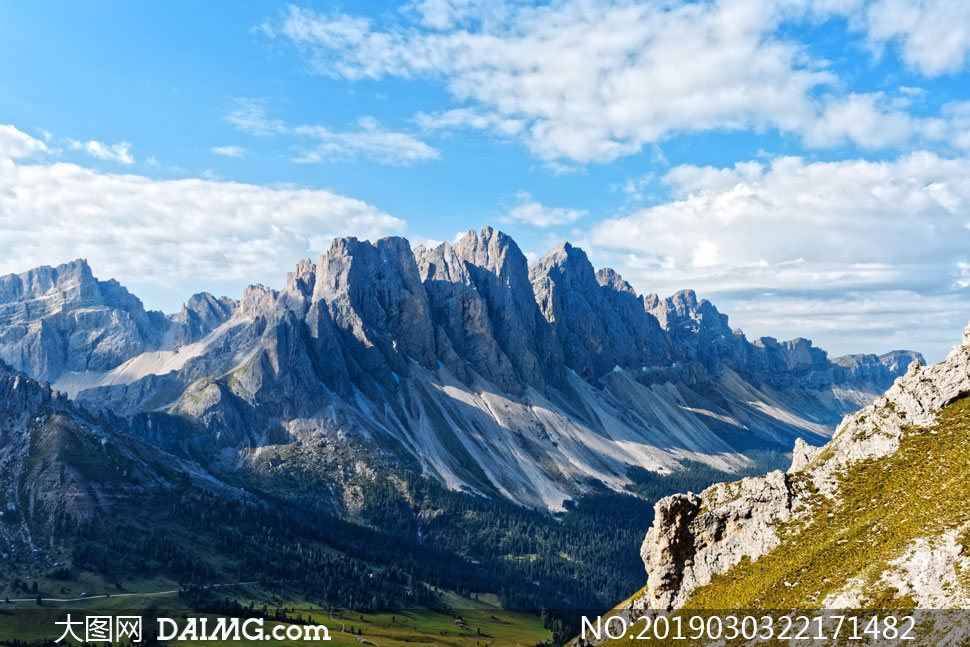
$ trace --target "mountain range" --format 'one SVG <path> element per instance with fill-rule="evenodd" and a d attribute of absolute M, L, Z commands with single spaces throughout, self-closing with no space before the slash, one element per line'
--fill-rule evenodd
<path fill-rule="evenodd" d="M 295 444 L 317 453 L 327 445 L 321 438 L 348 439 L 357 453 L 414 467 L 454 488 L 508 497 L 525 505 L 555 509 L 596 482 L 622 490 L 629 466 L 669 473 L 686 458 L 730 471 L 746 464 L 739 452 L 754 447 L 789 449 L 797 436 L 820 444 L 845 412 L 861 407 L 889 385 L 916 354 L 904 351 L 830 359 L 807 340 L 745 339 L 713 305 L 687 290 L 665 299 L 639 295 L 612 269 L 594 270 L 583 251 L 564 242 L 530 266 L 516 244 L 501 232 L 486 227 L 451 244 L 413 250 L 402 237 L 371 242 L 339 238 L 317 262 L 301 261 L 281 291 L 251 285 L 238 300 L 195 294 L 176 316 L 145 310 L 140 301 L 114 280 L 98 281 L 84 260 L 0 277 L 0 358 L 92 409 L 108 410 L 131 420 L 131 432 L 158 446 L 209 462 L 232 463 L 248 451 L 275 444 Z M 155 415 L 163 411 L 191 424 L 189 431 Z"/>
<path fill-rule="evenodd" d="M 639 295 L 612 269 L 595 270 L 583 251 L 564 242 L 530 266 L 512 238 L 488 227 L 432 249 L 412 248 L 403 237 L 372 242 L 338 238 L 316 263 L 301 261 L 280 291 L 254 284 L 238 300 L 196 293 L 175 316 L 148 310 L 115 280 L 98 280 L 84 260 L 0 277 L 0 359 L 94 411 L 107 411 L 126 420 L 131 434 L 153 445 L 220 470 L 258 459 L 269 446 L 327 458 L 346 450 L 363 463 L 414 468 L 454 489 L 504 497 L 528 506 L 561 511 L 563 502 L 601 485 L 622 491 L 633 466 L 660 473 L 674 472 L 686 459 L 731 472 L 751 463 L 742 453 L 750 449 L 790 450 L 796 437 L 820 445 L 845 413 L 863 406 L 888 387 L 917 354 L 908 351 L 830 358 L 807 340 L 745 339 L 712 304 L 687 289 L 667 298 Z"/>

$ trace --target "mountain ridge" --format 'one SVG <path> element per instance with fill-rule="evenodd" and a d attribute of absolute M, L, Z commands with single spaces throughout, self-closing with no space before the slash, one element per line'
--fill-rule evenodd
<path fill-rule="evenodd" d="M 530 266 L 513 239 L 487 226 L 432 249 L 412 246 L 400 236 L 371 242 L 339 237 L 316 263 L 301 261 L 280 290 L 250 285 L 238 301 L 199 293 L 175 316 L 152 312 L 114 281 L 98 281 L 83 261 L 0 278 L 0 358 L 72 395 L 87 407 L 130 419 L 133 433 L 222 469 L 259 459 L 264 449 L 291 443 L 308 456 L 318 452 L 319 438 L 335 438 L 363 463 L 415 465 L 452 488 L 499 495 L 530 506 L 560 510 L 564 501 L 602 485 L 623 491 L 631 466 L 668 474 L 688 459 L 731 471 L 751 463 L 741 452 L 758 447 L 788 452 L 797 436 L 820 445 L 843 414 L 864 405 L 890 384 L 911 352 L 831 360 L 808 341 L 746 340 L 711 303 L 686 290 L 667 298 L 638 295 L 613 269 L 594 269 L 583 251 L 564 242 Z M 195 431 L 151 429 L 145 423 L 162 411 L 175 414 Z"/>

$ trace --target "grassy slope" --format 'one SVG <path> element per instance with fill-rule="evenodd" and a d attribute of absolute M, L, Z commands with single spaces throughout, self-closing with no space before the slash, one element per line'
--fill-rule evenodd
<path fill-rule="evenodd" d="M 909 609 L 915 601 L 879 583 L 881 573 L 919 537 L 935 537 L 970 522 L 970 398 L 965 398 L 941 410 L 933 426 L 906 428 L 898 451 L 885 458 L 864 461 L 850 467 L 840 480 L 838 501 L 814 493 L 806 478 L 794 483 L 808 496 L 813 509 L 809 516 L 779 527 L 783 543 L 754 562 L 747 559 L 693 592 L 679 614 L 688 615 L 704 610 L 820 608 L 826 597 L 843 589 L 850 580 L 861 581 L 864 606 L 870 609 Z M 969 578 L 961 577 L 959 586 L 970 587 Z M 970 546 L 970 537 L 965 533 L 960 542 Z M 636 624 L 632 631 L 638 632 L 642 624 Z M 616 644 L 630 644 L 626 638 Z"/>
<path fill-rule="evenodd" d="M 849 468 L 841 480 L 837 502 L 815 494 L 811 501 L 814 510 L 808 519 L 780 528 L 783 540 L 779 547 L 755 562 L 745 561 L 694 592 L 686 606 L 693 608 L 719 609 L 740 608 L 817 608 L 829 594 L 839 591 L 851 578 L 862 578 L 865 606 L 871 608 L 906 608 L 913 603 L 879 586 L 878 581 L 890 561 L 898 557 L 916 538 L 936 536 L 970 522 L 970 419 L 970 399 L 964 399 L 943 409 L 931 427 L 906 429 L 898 451 L 885 458 L 864 461 Z"/>

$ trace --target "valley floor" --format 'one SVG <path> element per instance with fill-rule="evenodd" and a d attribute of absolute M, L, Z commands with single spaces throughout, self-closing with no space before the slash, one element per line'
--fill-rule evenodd
<path fill-rule="evenodd" d="M 343 609 L 325 609 L 302 601 L 284 586 L 274 592 L 264 591 L 250 585 L 212 585 L 245 608 L 266 609 L 265 632 L 279 625 L 325 625 L 332 639 L 324 644 L 339 647 L 374 645 L 381 647 L 412 647 L 416 645 L 451 647 L 525 647 L 549 643 L 552 634 L 542 626 L 542 619 L 536 613 L 502 610 L 494 596 L 481 596 L 478 600 L 462 597 L 452 592 L 440 592 L 444 601 L 453 610 L 405 610 L 360 613 Z M 251 613 L 244 610 L 217 614 L 193 610 L 176 590 L 111 593 L 97 592 L 89 596 L 56 602 L 46 598 L 39 606 L 34 599 L 0 602 L 0 645 L 45 645 L 57 639 L 65 629 L 63 624 L 69 613 L 74 621 L 97 615 L 142 615 L 147 639 L 154 616 L 178 618 L 181 623 L 184 616 L 208 618 L 210 623 L 220 617 L 249 617 Z M 196 646 L 223 647 L 240 644 L 231 641 L 174 640 L 155 643 L 145 642 L 170 647 L 189 647 Z M 289 647 L 321 644 L 317 641 L 298 640 L 269 643 Z M 151 588 L 161 582 L 149 581 L 132 588 Z M 74 644 L 69 639 L 58 644 L 65 645 Z M 78 630 L 83 637 L 83 627 Z"/>

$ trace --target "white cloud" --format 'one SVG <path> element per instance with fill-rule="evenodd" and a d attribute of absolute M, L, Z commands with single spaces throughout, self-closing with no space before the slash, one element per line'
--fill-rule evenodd
<path fill-rule="evenodd" d="M 476 24 L 467 28 L 428 30 L 399 27 L 379 30 L 367 19 L 336 13 L 323 14 L 292 7 L 275 31 L 304 51 L 318 73 L 351 79 L 378 78 L 386 76 L 443 78 L 454 98 L 471 103 L 465 112 L 440 114 L 439 120 L 478 127 L 515 123 L 533 152 L 546 160 L 605 161 L 631 153 L 674 132 L 763 127 L 797 132 L 819 112 L 809 95 L 816 86 L 832 81 L 834 77 L 807 58 L 799 45 L 771 37 L 782 16 L 769 2 L 726 0 L 717 3 L 651 4 L 573 0 L 539 7 L 518 6 L 508 9 L 508 20 Z"/>
<path fill-rule="evenodd" d="M 833 162 L 810 162 L 798 157 L 778 157 L 769 163 L 749 162 L 726 168 L 677 166 L 666 177 L 674 200 L 598 224 L 589 235 L 596 245 L 671 260 L 674 271 L 681 272 L 699 265 L 692 261 L 701 248 L 703 259 L 710 261 L 717 249 L 716 261 L 701 264 L 727 274 L 740 271 L 751 274 L 755 284 L 784 282 L 785 267 L 797 262 L 799 268 L 791 277 L 805 289 L 831 289 L 834 280 L 844 285 L 890 280 L 923 281 L 925 276 L 904 277 L 899 261 L 930 265 L 953 260 L 970 250 L 970 213 L 970 159 L 945 159 L 933 153 L 915 152 L 891 162 L 852 160 Z M 813 268 L 819 272 L 815 286 L 810 280 Z M 835 267 L 838 277 L 827 273 Z M 781 272 L 774 280 L 774 268 Z"/>
<path fill-rule="evenodd" d="M 239 130 L 257 136 L 268 136 L 278 134 L 287 130 L 281 121 L 268 118 L 266 104 L 257 100 L 245 98 L 235 98 L 233 102 L 233 107 L 227 115 L 226 120 Z"/>
<path fill-rule="evenodd" d="M 430 130 L 466 128 L 481 130 L 493 129 L 497 134 L 504 136 L 514 136 L 522 132 L 527 124 L 525 120 L 521 119 L 503 118 L 495 113 L 484 113 L 477 110 L 465 108 L 461 108 L 431 113 L 419 112 L 413 120 L 423 129 Z"/>
<path fill-rule="evenodd" d="M 261 281 L 278 285 L 295 261 L 324 251 L 333 237 L 343 235 L 376 237 L 402 231 L 405 223 L 366 203 L 324 190 L 280 188 L 202 179 L 156 180 L 141 175 L 104 173 L 68 163 L 18 163 L 10 159 L 8 139 L 20 142 L 20 151 L 36 149 L 40 144 L 12 128 L 0 126 L 0 146 L 8 159 L 0 160 L 0 273 L 23 271 L 41 264 L 54 264 L 85 256 L 102 278 L 114 277 L 126 283 L 175 290 L 204 281 L 202 286 Z"/>
<path fill-rule="evenodd" d="M 385 164 L 400 165 L 408 165 L 416 163 L 440 158 L 439 151 L 408 133 L 391 131 L 381 127 L 377 121 L 371 117 L 363 117 L 358 120 L 358 130 L 341 132 L 337 132 L 322 126 L 298 126 L 291 129 L 292 133 L 306 137 L 314 141 L 311 146 L 302 150 L 293 161 L 307 163 L 325 161 L 343 161 L 365 158 Z"/>
<path fill-rule="evenodd" d="M 841 16 L 847 18 L 851 29 L 862 34 L 872 51 L 878 56 L 888 49 L 898 53 L 901 60 L 910 67 L 929 77 L 960 71 L 970 62 L 970 4 L 962 0 L 778 0 L 791 9 L 808 12 L 816 17 Z"/>
<path fill-rule="evenodd" d="M 134 158 L 130 152 L 132 144 L 128 142 L 122 142 L 110 145 L 94 140 L 83 142 L 71 140 L 70 145 L 71 149 L 78 150 L 83 150 L 93 157 L 104 160 L 112 161 L 128 165 L 134 163 Z"/>
<path fill-rule="evenodd" d="M 214 146 L 209 149 L 211 153 L 222 156 L 231 157 L 239 159 L 245 158 L 249 152 L 245 148 L 235 145 L 228 145 L 226 146 Z"/>
<path fill-rule="evenodd" d="M 0 124 L 0 161 L 15 159 L 26 157 L 47 151 L 47 148 L 44 143 L 19 130 L 11 125 Z"/>
<path fill-rule="evenodd" d="M 897 107 L 899 102 L 888 98 L 882 93 L 865 93 L 830 99 L 819 118 L 806 129 L 805 136 L 806 142 L 812 145 L 824 147 L 841 145 L 847 142 L 853 142 L 865 149 L 880 149 L 890 147 L 904 147 L 914 140 L 931 141 L 941 141 L 948 133 L 949 127 L 942 118 L 917 118 Z M 901 98 L 907 103 L 910 95 L 904 94 Z"/>
<path fill-rule="evenodd" d="M 310 144 L 301 146 L 293 162 L 306 163 L 329 161 L 349 161 L 359 159 L 370 159 L 383 164 L 404 166 L 440 158 L 439 151 L 411 134 L 387 129 L 381 126 L 373 117 L 367 116 L 357 119 L 357 130 L 339 131 L 320 125 L 304 125 L 290 126 L 279 120 L 269 118 L 264 103 L 249 99 L 236 99 L 234 108 L 226 118 L 239 130 L 258 136 L 280 135 L 310 140 Z"/>
<path fill-rule="evenodd" d="M 952 144 L 957 148 L 970 153 L 970 101 L 964 102 L 953 102 L 945 105 L 943 111 L 949 123 L 952 134 Z"/>
<path fill-rule="evenodd" d="M 908 64 L 929 77 L 961 70 L 970 60 L 970 4 L 964 0 L 875 0 L 866 7 L 862 18 L 856 20 L 863 24 L 869 41 L 875 48 L 880 49 L 892 42 L 898 46 L 900 57 Z"/>
<path fill-rule="evenodd" d="M 508 19 L 509 15 L 516 4 L 521 4 L 521 1 L 504 2 L 496 0 L 416 0 L 403 8 L 405 12 L 412 11 L 418 15 L 420 24 L 430 28 L 442 30 L 447 29 L 460 25 L 467 25 L 473 23 L 497 24 Z"/>
<path fill-rule="evenodd" d="M 523 223 L 543 228 L 572 223 L 588 214 L 585 210 L 546 206 L 534 199 L 528 192 L 520 191 L 517 195 L 518 203 L 509 209 L 505 215 L 501 218 L 503 222 L 512 222 Z"/>

